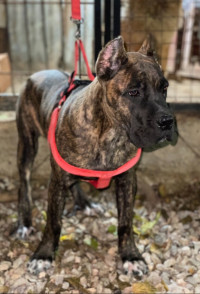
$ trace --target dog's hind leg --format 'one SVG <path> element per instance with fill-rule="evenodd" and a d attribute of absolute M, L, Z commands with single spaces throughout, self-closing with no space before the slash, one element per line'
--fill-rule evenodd
<path fill-rule="evenodd" d="M 134 199 L 136 192 L 136 180 L 135 173 L 131 170 L 118 176 L 117 176 L 115 181 L 116 185 L 117 208 L 118 210 L 118 245 L 119 251 L 123 264 L 123 268 L 126 273 L 130 275 L 134 275 L 136 277 L 140 279 L 145 274 L 149 271 L 145 261 L 139 252 L 135 244 L 133 232 L 133 209 Z"/>
<path fill-rule="evenodd" d="M 17 121 L 18 139 L 17 160 L 17 164 L 19 173 L 19 177 L 20 183 L 18 193 L 18 218 L 17 237 L 24 238 L 30 234 L 32 230 L 31 209 L 32 204 L 31 189 L 30 182 L 31 172 L 35 156 L 36 156 L 38 148 L 38 136 L 42 133 L 39 122 L 38 115 L 39 115 L 34 104 L 34 97 L 32 94 L 32 90 L 33 86 L 30 80 L 27 84 L 18 101 L 17 112 L 17 116 L 16 123 Z"/>
<path fill-rule="evenodd" d="M 32 203 L 31 190 L 30 181 L 31 171 L 34 159 L 36 155 L 38 147 L 38 134 L 33 131 L 32 129 L 26 130 L 26 135 L 23 128 L 23 133 L 21 129 L 19 132 L 18 147 L 17 154 L 17 163 L 19 172 L 20 184 L 18 192 L 18 222 L 17 235 L 21 238 L 26 238 L 33 230 L 32 226 L 31 211 Z"/>

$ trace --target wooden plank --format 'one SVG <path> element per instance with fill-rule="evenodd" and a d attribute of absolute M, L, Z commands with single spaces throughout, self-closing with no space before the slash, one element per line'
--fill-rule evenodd
<path fill-rule="evenodd" d="M 14 111 L 16 108 L 16 104 L 18 96 L 19 95 L 5 94 L 0 94 L 0 111 Z"/>

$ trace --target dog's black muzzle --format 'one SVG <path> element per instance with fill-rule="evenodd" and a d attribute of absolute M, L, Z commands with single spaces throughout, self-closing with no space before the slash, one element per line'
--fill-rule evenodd
<path fill-rule="evenodd" d="M 162 115 L 156 122 L 158 127 L 163 131 L 170 130 L 172 129 L 174 122 L 173 116 L 171 115 Z"/>

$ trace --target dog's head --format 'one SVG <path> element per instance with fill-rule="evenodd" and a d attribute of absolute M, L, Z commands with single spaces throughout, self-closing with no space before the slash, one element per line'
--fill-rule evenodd
<path fill-rule="evenodd" d="M 138 147 L 150 147 L 159 142 L 167 140 L 171 142 L 174 129 L 174 118 L 166 102 L 168 82 L 164 76 L 160 66 L 154 56 L 149 40 L 145 40 L 141 48 L 138 52 L 126 52 L 122 38 L 118 37 L 107 44 L 105 48 L 100 53 L 96 65 L 96 69 L 97 77 L 103 88 L 105 93 L 106 101 L 110 110 L 110 115 L 113 116 L 113 120 L 117 121 L 125 128 L 130 139 L 133 144 Z"/>

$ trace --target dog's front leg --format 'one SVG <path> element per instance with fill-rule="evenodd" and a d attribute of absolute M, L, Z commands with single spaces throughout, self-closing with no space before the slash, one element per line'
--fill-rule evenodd
<path fill-rule="evenodd" d="M 29 271 L 32 273 L 37 274 L 42 271 L 48 269 L 51 265 L 52 260 L 53 260 L 55 255 L 55 251 L 58 247 L 61 228 L 62 216 L 64 208 L 65 202 L 65 196 L 66 191 L 64 189 L 64 184 L 60 178 L 52 171 L 49 187 L 48 194 L 48 205 L 47 218 L 47 222 L 42 240 L 39 245 L 37 249 L 31 259 L 28 265 Z"/>
<path fill-rule="evenodd" d="M 131 170 L 116 177 L 115 181 L 116 185 L 116 192 L 118 215 L 118 243 L 119 253 L 121 257 L 123 264 L 124 271 L 128 274 L 133 275 L 138 278 L 142 278 L 142 276 L 148 272 L 148 269 L 144 259 L 139 252 L 135 244 L 133 232 L 133 210 L 134 200 L 136 192 L 136 178 L 135 171 Z"/>

